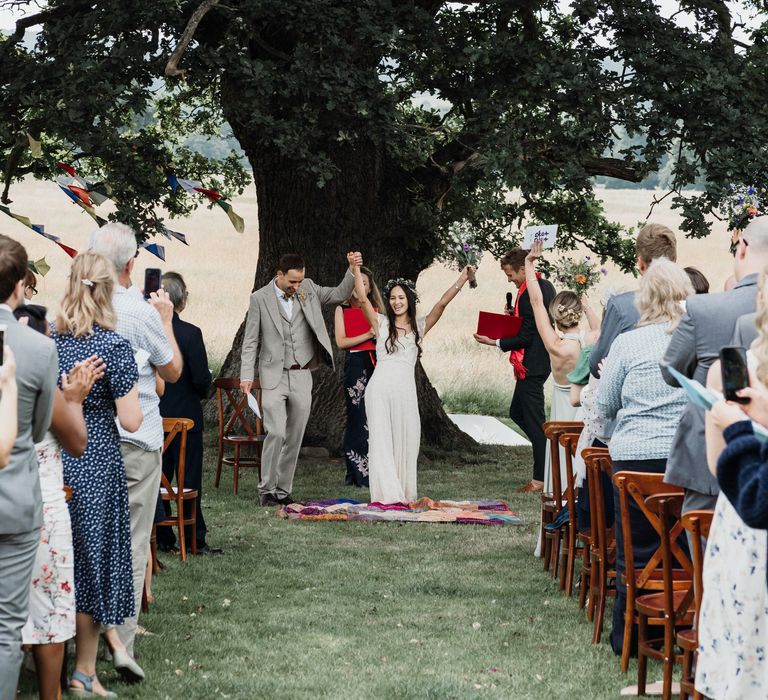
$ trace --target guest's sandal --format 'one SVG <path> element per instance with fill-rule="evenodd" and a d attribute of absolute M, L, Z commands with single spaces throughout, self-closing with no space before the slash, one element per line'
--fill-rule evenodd
<path fill-rule="evenodd" d="M 91 676 L 89 676 L 79 671 L 75 670 L 72 674 L 69 685 L 68 694 L 74 696 L 82 698 L 101 698 L 114 699 L 119 698 L 117 694 L 113 692 L 105 690 L 105 695 L 101 695 L 97 693 L 93 692 L 93 682 L 96 678 L 95 674 Z M 76 681 L 82 684 L 83 688 L 72 687 L 71 681 Z"/>

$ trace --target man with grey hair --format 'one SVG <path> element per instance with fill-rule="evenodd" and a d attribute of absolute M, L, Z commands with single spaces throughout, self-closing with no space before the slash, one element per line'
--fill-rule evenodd
<path fill-rule="evenodd" d="M 719 356 L 720 348 L 731 344 L 739 317 L 755 311 L 756 306 L 758 274 L 768 265 L 768 217 L 753 219 L 745 229 L 737 246 L 734 263 L 734 276 L 737 282 L 730 291 L 712 294 L 694 295 L 687 300 L 685 312 L 671 339 L 662 364 L 662 372 L 667 383 L 678 386 L 666 367 L 673 367 L 687 377 L 695 379 L 705 386 L 708 369 Z M 689 401 L 674 437 L 665 473 L 665 482 L 684 487 L 685 493 L 683 512 L 696 509 L 714 509 L 719 490 L 717 481 L 707 468 L 704 428 L 704 412 Z"/>
<path fill-rule="evenodd" d="M 197 555 L 223 554 L 221 549 L 210 547 L 206 541 L 207 530 L 202 508 L 203 444 L 203 414 L 201 401 L 207 398 L 212 382 L 205 346 L 200 328 L 181 319 L 180 314 L 185 309 L 188 298 L 187 287 L 181 275 L 174 272 L 166 272 L 162 278 L 163 289 L 168 293 L 174 305 L 173 330 L 183 357 L 183 370 L 180 378 L 176 383 L 168 385 L 160 401 L 160 412 L 163 417 L 188 418 L 194 420 L 194 425 L 187 435 L 183 488 L 195 489 L 196 527 L 185 527 L 186 548 L 191 549 L 193 537 Z M 168 479 L 172 480 L 179 460 L 180 440 L 179 435 L 163 453 L 163 471 Z M 162 551 L 172 551 L 176 549 L 175 533 L 171 527 L 157 527 L 157 547 Z M 187 515 L 191 515 L 192 510 L 190 502 L 185 504 L 185 510 L 190 506 Z M 169 503 L 165 502 L 165 515 L 170 513 Z"/>
<path fill-rule="evenodd" d="M 143 671 L 132 658 L 149 548 L 149 543 L 160 482 L 163 438 L 163 430 L 156 387 L 156 375 L 170 383 L 175 382 L 182 373 L 182 359 L 172 328 L 173 305 L 166 292 L 161 289 L 150 296 L 149 304 L 131 282 L 138 247 L 134 230 L 123 224 L 111 222 L 92 233 L 90 249 L 105 256 L 114 264 L 118 280 L 113 297 L 117 324 L 116 331 L 128 341 L 134 353 L 139 370 L 138 392 L 144 419 L 138 432 L 130 433 L 120 428 L 121 449 L 124 460 L 129 493 L 133 582 L 137 615 L 118 627 L 106 630 L 105 637 L 113 650 L 122 651 L 122 645 L 128 653 L 114 657 L 116 669 L 126 681 L 137 682 L 144 679 Z"/>

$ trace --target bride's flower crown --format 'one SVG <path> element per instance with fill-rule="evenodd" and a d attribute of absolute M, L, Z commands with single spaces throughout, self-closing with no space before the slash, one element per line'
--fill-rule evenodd
<path fill-rule="evenodd" d="M 417 293 L 415 283 L 411 280 L 399 277 L 397 278 L 388 280 L 384 287 L 384 293 L 385 297 L 388 297 L 394 287 L 400 286 L 404 288 L 408 288 L 414 295 L 416 302 L 420 301 Z"/>

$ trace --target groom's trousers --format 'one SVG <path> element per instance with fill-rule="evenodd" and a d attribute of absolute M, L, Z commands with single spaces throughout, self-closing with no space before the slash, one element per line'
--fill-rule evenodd
<path fill-rule="evenodd" d="M 285 368 L 277 388 L 262 391 L 262 403 L 266 435 L 262 455 L 261 480 L 259 484 L 259 495 L 270 494 L 278 499 L 291 495 L 296 465 L 311 407 L 312 379 L 311 371 L 306 369 L 289 370 Z"/>
<path fill-rule="evenodd" d="M 544 481 L 547 440 L 543 431 L 542 425 L 545 421 L 544 386 L 548 375 L 540 375 L 538 376 L 528 376 L 523 380 L 516 381 L 515 387 L 509 413 L 510 417 L 522 430 L 531 442 L 533 450 L 533 480 Z"/>

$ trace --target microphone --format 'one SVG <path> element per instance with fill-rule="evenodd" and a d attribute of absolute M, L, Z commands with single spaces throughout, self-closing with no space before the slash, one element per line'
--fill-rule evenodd
<path fill-rule="evenodd" d="M 511 310 L 512 308 L 512 296 L 513 296 L 511 292 L 507 292 L 506 295 L 506 307 Z"/>

